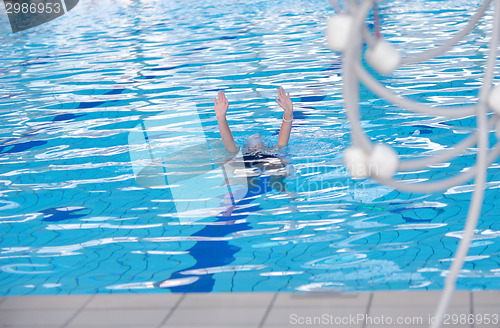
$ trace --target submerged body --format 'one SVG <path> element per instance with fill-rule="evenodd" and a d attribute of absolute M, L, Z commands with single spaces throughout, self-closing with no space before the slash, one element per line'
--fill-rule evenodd
<path fill-rule="evenodd" d="M 256 133 L 248 137 L 243 147 L 243 154 L 242 159 L 245 165 L 245 172 L 234 172 L 237 177 L 241 173 L 247 177 L 249 188 L 262 185 L 262 180 L 258 177 L 268 177 L 268 182 L 272 187 L 278 191 L 285 191 L 285 185 L 283 181 L 286 176 L 290 175 L 286 162 L 278 156 L 276 150 L 288 145 L 292 125 L 293 115 L 293 105 L 289 96 L 282 87 L 279 87 L 276 101 L 280 107 L 284 109 L 283 121 L 280 130 L 278 138 L 278 142 L 274 147 L 270 147 L 265 144 L 261 135 Z M 226 149 L 233 157 L 239 152 L 226 119 L 226 115 L 229 104 L 223 92 L 219 90 L 218 99 L 214 99 L 215 110 L 222 139 Z"/>

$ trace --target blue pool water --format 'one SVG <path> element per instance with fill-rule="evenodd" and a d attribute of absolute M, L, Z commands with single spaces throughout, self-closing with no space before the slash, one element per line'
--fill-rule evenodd
<path fill-rule="evenodd" d="M 340 56 L 326 48 L 324 28 L 327 17 L 334 14 L 327 0 L 231 1 L 81 1 L 70 13 L 42 26 L 12 34 L 5 14 L 0 19 L 0 295 L 142 292 L 314 291 L 321 290 L 440 289 L 461 235 L 473 184 L 460 185 L 439 194 L 404 194 L 368 180 L 351 180 L 343 165 L 342 152 L 350 143 L 349 126 L 343 109 Z M 248 136 L 258 131 L 268 143 L 276 143 L 282 112 L 273 99 L 279 85 L 289 91 L 296 108 L 290 144 L 281 155 L 292 165 L 295 173 L 285 179 L 287 193 L 271 188 L 265 176 L 258 179 L 259 188 L 227 184 L 221 164 L 225 157 L 216 151 L 219 137 L 212 101 L 218 90 L 224 90 L 230 102 L 228 120 L 238 144 L 242 145 Z M 483 73 L 491 16 L 491 11 L 469 37 L 450 53 L 422 64 L 402 67 L 390 76 L 377 76 L 382 82 L 411 99 L 442 105 L 474 104 Z M 392 145 L 404 159 L 431 155 L 440 149 L 449 148 L 474 130 L 475 119 L 450 120 L 416 115 L 394 107 L 361 88 L 362 123 L 372 139 Z M 392 1 L 381 3 L 382 34 L 406 55 L 436 46 L 460 29 L 480 1 Z M 500 289 L 500 202 L 500 172 L 496 162 L 489 169 L 485 202 L 474 240 L 457 284 L 460 289 Z M 455 175 L 475 163 L 475 148 L 458 159 L 397 178 L 422 181 Z M 164 170 L 150 174 L 155 183 L 137 178 L 141 171 L 154 167 Z M 193 169 L 188 180 L 178 178 L 176 172 Z M 149 166 L 154 158 L 162 161 L 160 166 Z"/>

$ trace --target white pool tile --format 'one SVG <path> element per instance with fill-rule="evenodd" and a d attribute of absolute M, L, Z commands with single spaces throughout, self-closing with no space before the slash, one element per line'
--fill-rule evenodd
<path fill-rule="evenodd" d="M 145 326 L 143 327 L 152 326 L 156 326 L 161 324 L 163 320 L 167 317 L 169 310 L 146 310 L 138 309 L 116 310 L 93 310 L 87 309 L 82 311 L 69 323 L 68 327 L 84 326 L 89 327 L 114 327 Z"/>
<path fill-rule="evenodd" d="M 487 328 L 500 327 L 500 307 L 497 302 L 497 304 L 484 304 L 474 307 L 474 328 Z"/>
<path fill-rule="evenodd" d="M 64 310 L 69 309 L 78 309 L 84 306 L 92 297 L 92 295 L 75 295 L 71 296 L 65 295 L 52 295 L 50 296 L 15 296 L 6 298 L 0 305 L 0 310 L 20 309 L 19 310 L 31 309 L 35 310 L 52 309 Z"/>
<path fill-rule="evenodd" d="M 349 293 L 343 294 L 331 293 L 312 294 L 290 293 L 279 293 L 274 303 L 273 307 L 290 307 L 294 308 L 303 307 L 319 307 L 334 308 L 341 307 L 346 308 L 365 309 L 368 303 L 370 293 L 366 292 L 364 293 Z"/>
<path fill-rule="evenodd" d="M 473 292 L 473 297 L 472 295 L 474 306 L 489 305 L 496 305 L 500 308 L 500 291 L 483 291 L 479 292 Z"/>
<path fill-rule="evenodd" d="M 369 328 L 391 327 L 392 326 L 404 328 L 417 327 L 428 327 L 431 319 L 434 315 L 435 310 L 434 306 L 416 304 L 412 306 L 407 301 L 406 305 L 394 306 L 396 305 L 386 306 L 379 306 L 371 307 L 366 319 L 366 327 Z M 470 307 L 466 306 L 453 306 L 448 309 L 446 313 L 448 318 L 463 316 L 464 317 L 470 315 Z M 465 327 L 470 328 L 470 325 L 465 324 L 461 325 L 459 322 L 452 325 L 451 324 L 443 325 L 443 327 L 455 327 L 460 328 Z"/>
<path fill-rule="evenodd" d="M 182 294 L 119 294 L 115 295 L 97 295 L 87 304 L 86 309 L 169 309 L 175 306 L 182 297 Z"/>
<path fill-rule="evenodd" d="M 158 328 L 158 326 L 156 325 L 147 325 L 140 324 L 136 325 L 127 325 L 123 327 L 130 328 Z M 87 325 L 77 325 L 73 326 L 69 326 L 72 328 L 89 328 L 89 326 Z M 97 326 L 100 328 L 107 328 L 107 326 Z M 112 326 L 110 327 L 114 327 L 116 326 Z M 67 327 L 62 327 L 65 328 Z M 169 327 L 172 328 L 174 327 Z M 53 326 L 52 328 L 54 328 Z"/>
<path fill-rule="evenodd" d="M 435 307 L 439 302 L 441 295 L 441 291 L 377 291 L 373 293 L 372 306 L 388 306 L 392 305 L 401 306 L 407 305 L 412 306 L 430 306 Z M 470 291 L 456 291 L 451 299 L 450 306 L 470 306 Z"/>
<path fill-rule="evenodd" d="M 216 308 L 180 308 L 176 309 L 166 323 L 166 327 L 202 326 L 207 327 L 258 327 L 266 311 L 266 308 L 232 308 L 218 307 Z"/>
<path fill-rule="evenodd" d="M 31 326 L 33 325 L 0 325 L 0 327 L 5 328 L 63 328 L 64 326 L 43 325 Z M 1 324 L 1 320 L 0 322 Z"/>
<path fill-rule="evenodd" d="M 415 307 L 401 306 L 402 307 L 390 306 L 379 306 L 370 308 L 370 310 L 365 319 L 366 327 L 383 327 L 387 326 L 406 327 L 420 327 L 429 326 L 429 321 L 433 314 L 434 309 L 432 307 L 420 306 Z"/>
<path fill-rule="evenodd" d="M 184 298 L 180 304 L 178 309 L 203 307 L 210 308 L 217 308 L 221 307 L 226 308 L 268 308 L 275 293 L 214 293 L 210 294 L 204 293 L 188 293 Z"/>
<path fill-rule="evenodd" d="M 279 327 L 333 327 L 356 328 L 362 328 L 363 321 L 358 320 L 356 309 L 348 308 L 340 308 L 336 307 L 328 308 L 298 307 L 296 308 L 272 308 L 267 317 L 263 326 L 264 328 Z M 364 316 L 364 311 L 360 313 Z"/>
<path fill-rule="evenodd" d="M 183 324 L 169 325 L 164 325 L 159 328 L 216 328 L 218 327 L 223 328 L 259 328 L 259 326 L 254 324 L 247 325 L 247 324 L 242 323 L 235 325 L 231 324 L 227 325 L 218 323 L 216 324 L 207 323 L 205 324 L 186 324 L 188 325 Z"/>
<path fill-rule="evenodd" d="M 263 325 L 262 328 L 290 328 L 295 326 L 287 325 Z M 336 327 L 339 328 L 344 328 L 342 327 Z"/>
<path fill-rule="evenodd" d="M 66 323 L 76 312 L 76 310 L 57 310 L 0 310 L 0 325 L 5 326 L 28 326 L 33 328 L 40 327 L 45 327 L 49 326 L 54 327 L 59 327 Z"/>
<path fill-rule="evenodd" d="M 225 327 L 258 327 L 271 304 L 263 328 L 276 328 L 298 326 L 299 320 L 316 317 L 320 317 L 337 327 L 361 327 L 356 320 L 344 319 L 365 314 L 370 298 L 371 292 L 362 292 L 355 294 L 253 293 L 199 293 L 177 294 L 133 294 L 58 296 L 24 296 L 6 297 L 0 304 L 0 327 L 32 328 L 45 327 L 58 328 L 69 322 L 68 327 L 74 328 L 111 327 L 139 327 L 143 328 L 158 327 Z M 368 317 L 390 316 L 394 317 L 422 317 L 423 324 L 412 322 L 412 327 L 421 327 L 428 326 L 429 317 L 433 315 L 441 295 L 441 291 L 376 291 L 373 295 Z M 471 294 L 474 302 L 473 314 L 484 320 L 485 314 L 489 315 L 491 323 L 487 324 L 477 321 L 474 328 L 493 327 L 500 326 L 500 291 L 482 291 Z M 450 322 L 452 314 L 469 316 L 471 293 L 467 291 L 457 291 L 453 296 L 448 313 Z M 471 327 L 467 324 L 463 325 L 457 324 L 452 327 Z M 495 314 L 499 321 L 495 326 L 493 320 Z M 368 323 L 367 328 L 381 326 Z M 400 325 L 402 328 L 411 326 Z"/>

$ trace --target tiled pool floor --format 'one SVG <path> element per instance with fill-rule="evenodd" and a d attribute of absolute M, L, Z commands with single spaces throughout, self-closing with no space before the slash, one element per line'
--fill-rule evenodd
<path fill-rule="evenodd" d="M 117 295 L 35 296 L 19 296 L 0 298 L 0 327 L 52 327 L 126 327 L 149 328 L 176 327 L 252 327 L 256 328 L 311 327 L 427 327 L 429 318 L 433 314 L 440 295 L 439 291 L 413 291 L 409 292 L 387 291 L 377 291 L 345 295 L 328 293 L 319 294 L 269 293 L 213 293 Z M 487 291 L 479 292 L 459 291 L 454 294 L 449 310 L 449 324 L 443 327 L 499 327 L 500 323 L 494 324 L 492 319 L 500 314 L 500 291 Z M 473 314 L 475 323 L 452 324 L 453 317 L 457 320 Z M 398 324 L 395 320 L 407 320 L 408 324 Z M 490 324 L 484 324 L 486 316 L 490 318 Z M 477 323 L 482 318 L 483 323 Z"/>

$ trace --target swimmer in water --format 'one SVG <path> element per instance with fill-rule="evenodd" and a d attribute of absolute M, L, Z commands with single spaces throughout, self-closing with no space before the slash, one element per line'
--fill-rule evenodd
<path fill-rule="evenodd" d="M 222 91 L 219 91 L 217 98 L 214 98 L 214 103 L 215 111 L 222 140 L 226 149 L 230 153 L 236 153 L 238 149 L 234 141 L 233 137 L 226 119 L 226 115 L 229 105 L 229 103 Z M 278 90 L 278 97 L 276 97 L 276 101 L 278 104 L 284 111 L 283 119 L 279 133 L 277 147 L 284 147 L 288 145 L 292 125 L 293 113 L 293 105 L 289 93 L 284 93 L 286 92 L 281 86 Z M 246 144 L 249 151 L 254 151 L 263 148 L 262 137 L 257 133 L 248 138 Z"/>
<path fill-rule="evenodd" d="M 256 133 L 248 137 L 243 147 L 243 158 L 246 168 L 253 170 L 249 178 L 249 187 L 254 186 L 259 182 L 254 178 L 262 173 L 264 173 L 269 176 L 269 184 L 275 189 L 279 191 L 285 191 L 284 178 L 290 175 L 289 164 L 277 156 L 274 150 L 283 148 L 288 145 L 292 125 L 293 115 L 293 105 L 289 93 L 286 93 L 284 89 L 280 86 L 276 100 L 277 104 L 284 110 L 283 118 L 278 138 L 278 142 L 275 147 L 269 147 L 265 145 L 260 134 Z M 226 115 L 229 105 L 224 93 L 220 90 L 217 98 L 214 98 L 214 107 L 222 140 L 227 151 L 233 156 L 237 154 L 239 150 L 235 142 L 226 119 Z"/>

